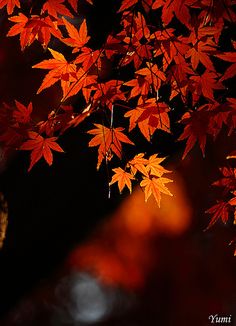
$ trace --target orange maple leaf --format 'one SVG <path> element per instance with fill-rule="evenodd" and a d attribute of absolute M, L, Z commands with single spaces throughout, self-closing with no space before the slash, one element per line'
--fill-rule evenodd
<path fill-rule="evenodd" d="M 127 167 L 130 167 L 133 174 L 134 175 L 135 175 L 137 171 L 138 171 L 147 176 L 148 176 L 148 172 L 146 168 L 146 164 L 148 163 L 148 160 L 144 158 L 144 154 L 142 153 L 138 153 L 133 159 L 128 162 Z"/>
<path fill-rule="evenodd" d="M 122 155 L 122 142 L 125 143 L 133 145 L 135 144 L 131 141 L 129 139 L 123 132 L 124 128 L 119 127 L 117 128 L 108 128 L 100 124 L 94 124 L 96 128 L 88 131 L 89 134 L 94 135 L 94 137 L 89 143 L 89 147 L 99 146 L 98 149 L 98 161 L 97 168 L 98 170 L 101 164 L 101 163 L 104 158 L 110 158 L 113 153 L 116 154 L 120 159 Z"/>
<path fill-rule="evenodd" d="M 36 39 L 42 44 L 44 48 L 46 48 L 51 38 L 51 34 L 58 38 L 63 37 L 60 31 L 57 27 L 55 22 L 53 22 L 49 16 L 44 17 L 36 16 L 38 15 L 33 15 L 29 18 L 20 12 L 18 16 L 11 17 L 8 19 L 16 24 L 11 27 L 7 35 L 8 36 L 14 36 L 20 33 L 20 38 L 21 50 L 23 51 L 26 47 L 31 45 L 34 41 Z"/>
<path fill-rule="evenodd" d="M 74 53 L 79 51 L 88 41 L 90 38 L 87 34 L 87 27 L 86 20 L 84 19 L 80 26 L 79 30 L 76 29 L 74 25 L 70 23 L 63 17 L 62 17 L 64 25 L 65 25 L 69 38 L 66 38 L 62 39 L 63 42 L 68 45 L 74 48 L 72 52 Z"/>
<path fill-rule="evenodd" d="M 52 165 L 53 159 L 52 150 L 59 152 L 63 152 L 63 149 L 56 143 L 57 137 L 44 138 L 36 132 L 30 131 L 29 133 L 29 137 L 30 139 L 25 142 L 21 145 L 20 150 L 31 150 L 31 160 L 30 165 L 28 171 L 30 171 L 35 164 L 39 161 L 41 157 L 45 157 L 44 158 L 49 165 Z"/>
<path fill-rule="evenodd" d="M 68 10 L 64 4 L 64 0 L 47 0 L 45 4 L 43 6 L 43 11 L 47 11 L 49 15 L 54 16 L 52 17 L 58 18 L 59 15 L 71 17 L 73 17 L 73 16 L 69 10 Z"/>
<path fill-rule="evenodd" d="M 154 65 L 148 62 L 146 63 L 147 67 L 145 68 L 143 68 L 135 72 L 135 73 L 139 75 L 144 76 L 145 80 L 149 83 L 150 86 L 151 84 L 156 92 L 161 86 L 161 82 L 162 82 L 166 80 L 166 77 L 164 73 L 160 70 L 156 64 L 154 64 Z"/>
<path fill-rule="evenodd" d="M 131 180 L 135 180 L 134 179 L 133 175 L 127 172 L 121 168 L 119 167 L 112 170 L 116 173 L 112 176 L 112 179 L 110 183 L 108 184 L 110 185 L 115 184 L 113 183 L 118 182 L 118 186 L 120 193 L 121 193 L 125 186 L 127 186 L 131 194 L 132 190 L 132 187 Z"/>
<path fill-rule="evenodd" d="M 165 173 L 169 173 L 172 171 L 167 170 L 162 166 L 159 164 L 165 160 L 165 158 L 156 157 L 159 155 L 155 154 L 153 155 L 151 155 L 148 160 L 146 166 L 147 171 L 151 176 L 160 177 Z"/>
<path fill-rule="evenodd" d="M 20 7 L 20 1 L 18 0 L 0 0 L 0 9 L 1 9 L 5 6 L 7 6 L 7 11 L 8 15 L 12 14 L 14 10 L 14 9 L 16 5 L 19 9 Z"/>
<path fill-rule="evenodd" d="M 62 82 L 61 83 L 61 87 L 63 91 L 63 97 L 65 97 L 66 96 L 71 83 L 71 82 L 76 81 L 76 65 L 71 63 L 68 63 L 64 56 L 60 53 L 56 51 L 49 48 L 49 50 L 51 53 L 53 57 L 53 59 L 44 60 L 41 62 L 33 66 L 33 68 L 47 69 L 50 70 L 48 74 L 45 77 L 40 87 L 37 92 L 38 95 L 42 90 L 43 90 L 50 87 L 58 81 Z"/>
<path fill-rule="evenodd" d="M 124 117 L 130 118 L 129 119 L 129 131 L 130 131 L 136 127 L 137 125 L 140 130 L 140 131 L 147 140 L 150 141 L 151 137 L 154 133 L 156 130 L 156 128 L 150 125 L 149 126 L 149 121 L 148 119 L 140 121 L 138 121 L 139 118 L 143 112 L 143 111 L 144 110 L 139 107 L 136 108 L 129 111 L 125 113 Z"/>
<path fill-rule="evenodd" d="M 141 187 L 144 187 L 145 199 L 146 202 L 150 196 L 153 195 L 159 207 L 160 207 L 161 193 L 163 193 L 172 196 L 172 194 L 165 185 L 167 183 L 171 182 L 173 181 L 167 178 L 158 177 L 160 178 L 152 177 L 153 178 L 148 177 L 144 177 L 140 184 Z"/>
<path fill-rule="evenodd" d="M 137 122 L 141 122 L 146 120 L 148 121 L 148 125 L 156 129 L 158 129 L 162 130 L 166 132 L 170 132 L 170 122 L 168 113 L 170 110 L 168 106 L 165 103 L 157 101 L 156 98 L 150 98 L 142 104 L 139 104 L 138 107 L 142 109 L 142 113 L 141 114 L 137 120 Z"/>

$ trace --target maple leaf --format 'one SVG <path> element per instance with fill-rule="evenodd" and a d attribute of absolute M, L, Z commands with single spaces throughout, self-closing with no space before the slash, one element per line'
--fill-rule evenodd
<path fill-rule="evenodd" d="M 165 160 L 165 158 L 159 158 L 157 154 L 153 154 L 155 155 L 151 155 L 148 160 L 146 166 L 147 172 L 148 170 L 149 175 L 157 177 L 161 177 L 164 173 L 169 173 L 172 171 L 167 170 L 162 166 L 159 164 Z"/>
<path fill-rule="evenodd" d="M 87 104 L 89 101 L 92 90 L 96 89 L 97 83 L 97 76 L 95 75 L 90 75 L 85 71 L 81 68 L 74 74 L 73 75 L 73 80 L 68 88 L 66 93 L 62 100 L 63 101 L 74 95 L 78 94 L 78 93 L 81 89 Z"/>
<path fill-rule="evenodd" d="M 144 177 L 140 184 L 141 187 L 144 187 L 145 199 L 146 202 L 150 196 L 153 195 L 159 207 L 160 207 L 161 193 L 163 193 L 172 196 L 171 192 L 168 189 L 165 185 L 165 184 L 173 181 L 169 179 L 161 177 L 157 178 L 155 177 L 149 178 L 151 177 Z"/>
<path fill-rule="evenodd" d="M 223 75 L 220 80 L 221 81 L 228 80 L 226 79 L 233 78 L 236 74 L 236 52 L 226 52 L 222 54 L 216 54 L 215 56 L 225 61 L 232 62 L 233 64 L 228 67 Z"/>
<path fill-rule="evenodd" d="M 225 168 L 220 168 L 221 173 L 223 174 L 223 178 L 220 179 L 214 182 L 212 185 L 220 187 L 224 187 L 227 191 L 231 191 L 235 189 L 236 187 L 236 169 L 232 168 L 223 167 Z"/>
<path fill-rule="evenodd" d="M 131 160 L 127 163 L 127 167 L 130 167 L 133 174 L 134 175 L 135 175 L 137 171 L 138 171 L 147 176 L 148 176 L 148 172 L 146 168 L 146 164 L 148 163 L 148 160 L 144 158 L 144 154 L 143 153 L 139 153 Z"/>
<path fill-rule="evenodd" d="M 92 71 L 92 65 L 98 72 L 98 74 L 101 67 L 101 51 L 97 50 L 93 51 L 93 50 L 87 47 L 82 47 L 80 53 L 74 61 L 75 64 L 82 64 L 82 68 L 86 71 L 89 71 L 90 67 Z M 75 50 L 71 51 L 74 52 L 74 51 Z M 95 65 L 96 63 L 96 67 Z"/>
<path fill-rule="evenodd" d="M 217 22 L 212 26 L 208 26 L 204 20 L 200 20 L 198 17 L 194 20 L 195 16 L 193 19 L 192 25 L 190 28 L 191 33 L 187 40 L 193 44 L 194 44 L 202 39 L 208 40 L 207 39 L 206 37 L 210 37 L 214 38 L 216 43 L 218 43 L 222 30 L 224 26 L 223 20 L 220 20 Z"/>
<path fill-rule="evenodd" d="M 224 87 L 221 82 L 217 80 L 218 76 L 216 72 L 206 70 L 202 75 L 199 75 L 191 76 L 190 79 L 193 83 L 189 85 L 189 86 L 192 91 L 193 104 L 195 104 L 199 99 L 201 95 L 202 95 L 208 99 L 215 101 L 214 96 L 213 90 L 218 89 L 224 89 Z"/>
<path fill-rule="evenodd" d="M 227 20 L 231 22 L 235 21 L 236 17 L 235 13 L 232 8 L 229 8 L 232 6 L 236 4 L 235 0 L 223 0 L 225 1 L 218 0 L 214 0 L 214 4 L 211 0 L 203 0 L 195 2 L 194 7 L 199 8 L 201 9 L 201 13 L 197 18 L 203 20 L 205 24 L 211 23 L 216 23 L 221 20 L 223 19 Z"/>
<path fill-rule="evenodd" d="M 161 82 L 166 80 L 166 77 L 164 73 L 160 70 L 156 64 L 152 64 L 148 62 L 146 63 L 147 67 L 145 68 L 143 68 L 135 72 L 135 73 L 139 75 L 144 76 L 145 80 L 149 83 L 150 86 L 151 84 L 156 92 L 161 86 Z"/>
<path fill-rule="evenodd" d="M 162 1 L 156 0 L 154 4 L 153 3 L 153 8 L 156 9 L 161 6 L 163 5 L 162 14 L 162 20 L 164 25 L 168 25 L 171 21 L 175 14 L 176 17 L 180 22 L 188 27 L 190 26 L 190 18 L 191 18 L 188 7 L 192 5 L 195 1 L 196 0 L 181 0 L 183 1 L 175 0 L 170 0 Z"/>
<path fill-rule="evenodd" d="M 74 17 L 73 16 L 69 10 L 68 10 L 64 4 L 64 0 L 47 0 L 45 4 L 43 6 L 43 11 L 47 11 L 49 15 L 54 16 L 52 17 L 58 18 L 58 15 L 66 16 L 70 17 Z"/>
<path fill-rule="evenodd" d="M 186 125 L 183 132 L 178 139 L 178 140 L 182 140 L 187 139 L 187 141 L 184 153 L 182 159 L 184 159 L 188 153 L 193 147 L 198 140 L 203 156 L 205 151 L 206 138 L 208 130 L 209 114 L 210 113 L 204 110 L 201 110 L 193 112 L 191 111 L 184 114 L 181 120 Z"/>
<path fill-rule="evenodd" d="M 224 224 L 226 224 L 228 220 L 229 214 L 229 209 L 230 205 L 226 202 L 222 201 L 219 201 L 218 203 L 213 206 L 209 209 L 204 212 L 213 215 L 209 224 L 205 230 L 205 231 L 207 230 L 214 225 L 220 217 Z"/>
<path fill-rule="evenodd" d="M 49 16 L 41 17 L 36 15 L 32 15 L 29 19 L 21 13 L 17 16 L 13 16 L 8 19 L 16 24 L 11 27 L 7 35 L 8 36 L 14 36 L 20 33 L 20 38 L 21 50 L 23 51 L 26 46 L 30 46 L 34 41 L 36 39 L 42 44 L 44 48 L 46 48 L 51 38 L 51 34 L 57 38 L 61 38 L 63 36 L 58 28 L 57 29 L 56 23 L 53 22 Z"/>
<path fill-rule="evenodd" d="M 74 47 L 73 52 L 73 53 L 77 52 L 87 43 L 90 38 L 87 34 L 87 27 L 86 20 L 84 19 L 80 26 L 79 30 L 76 29 L 74 25 L 70 23 L 63 17 L 62 17 L 64 25 L 65 25 L 69 38 L 66 38 L 62 39 L 63 42 L 68 45 L 72 47 Z"/>
<path fill-rule="evenodd" d="M 138 3 L 138 0 L 123 0 L 122 3 L 122 4 L 119 10 L 118 9 L 118 13 L 124 11 L 128 9 L 137 3 Z"/>
<path fill-rule="evenodd" d="M 174 33 L 176 31 L 172 28 L 166 28 L 165 30 L 159 31 L 159 30 L 155 32 L 151 35 L 151 39 L 154 39 L 155 43 L 154 44 L 154 56 L 163 56 L 163 71 L 166 71 L 168 67 L 169 67 L 173 60 L 180 65 L 179 61 L 183 62 L 183 59 L 186 53 L 189 49 L 190 47 L 187 43 L 187 39 L 184 37 L 180 36 L 176 37 Z M 184 62 L 186 62 L 185 59 Z"/>
<path fill-rule="evenodd" d="M 121 85 L 122 87 L 123 82 L 119 80 L 110 80 L 104 83 L 98 83 L 96 86 L 96 90 L 93 97 L 94 101 L 100 105 L 105 106 L 107 106 L 111 111 L 115 101 L 120 100 L 126 100 L 126 98 L 124 94 L 120 89 Z"/>
<path fill-rule="evenodd" d="M 124 128 L 119 127 L 117 128 L 108 128 L 100 124 L 94 124 L 96 128 L 88 131 L 89 134 L 94 135 L 94 136 L 88 145 L 91 147 L 98 146 L 98 161 L 97 168 L 98 170 L 104 158 L 107 158 L 114 153 L 115 154 L 120 158 L 121 158 L 122 152 L 122 142 L 125 143 L 133 145 L 135 144 L 131 141 L 129 139 L 123 132 Z"/>
<path fill-rule="evenodd" d="M 196 42 L 196 43 L 186 54 L 186 58 L 191 57 L 191 61 L 192 67 L 195 71 L 197 68 L 200 61 L 208 70 L 215 71 L 214 65 L 213 64 L 209 57 L 210 54 L 212 54 L 216 53 L 216 48 L 215 50 L 216 44 L 209 38 L 207 38 L 206 41 L 202 41 Z"/>
<path fill-rule="evenodd" d="M 40 134 L 44 133 L 48 136 L 50 137 L 54 135 L 56 131 L 57 132 L 60 131 L 60 135 L 61 134 L 72 125 L 71 121 L 75 122 L 75 114 L 73 111 L 73 107 L 70 105 L 62 105 L 58 111 L 59 112 L 51 111 L 48 115 L 48 119 L 45 121 L 41 121 L 37 124 L 38 130 Z M 73 127 L 76 124 L 74 123 Z"/>
<path fill-rule="evenodd" d="M 133 175 L 127 172 L 121 168 L 120 167 L 118 168 L 111 169 L 116 173 L 112 176 L 112 179 L 110 183 L 108 184 L 110 185 L 115 184 L 113 183 L 118 182 L 118 186 L 120 193 L 121 193 L 125 186 L 127 186 L 131 194 L 132 190 L 132 187 L 131 180 L 135 180 L 134 179 Z"/>
<path fill-rule="evenodd" d="M 137 118 L 137 122 L 142 122 L 140 121 L 148 120 L 148 125 L 155 128 L 155 129 L 159 129 L 164 131 L 166 132 L 170 132 L 170 122 L 169 118 L 168 113 L 170 110 L 168 106 L 164 103 L 162 102 L 158 102 L 155 98 L 151 98 L 144 102 L 146 103 L 140 104 L 137 107 L 142 108 L 142 112 L 138 119 Z"/>
<path fill-rule="evenodd" d="M 25 106 L 19 102 L 15 100 L 15 105 L 16 103 L 17 110 L 14 110 L 13 115 L 13 117 L 17 122 L 25 124 L 29 123 L 31 120 L 31 115 L 33 108 L 32 109 L 32 105 L 31 101 L 28 106 L 28 107 Z"/>
<path fill-rule="evenodd" d="M 130 93 L 129 98 L 131 98 L 135 97 L 139 95 L 141 95 L 145 97 L 147 96 L 150 90 L 149 83 L 143 76 L 137 76 L 136 79 L 133 79 L 123 84 L 126 86 L 131 87 L 132 87 L 132 89 Z"/>
<path fill-rule="evenodd" d="M 137 126 L 139 126 L 138 127 L 145 138 L 149 141 L 151 140 L 151 136 L 153 135 L 157 128 L 150 125 L 149 126 L 149 121 L 148 119 L 140 121 L 138 121 L 139 118 L 143 112 L 143 109 L 139 107 L 136 107 L 136 108 L 125 113 L 124 117 L 130 118 L 129 119 L 129 131 L 130 131 Z"/>
<path fill-rule="evenodd" d="M 21 145 L 20 150 L 28 150 L 32 151 L 31 154 L 31 160 L 30 165 L 28 171 L 30 171 L 35 164 L 39 161 L 41 157 L 45 157 L 44 158 L 49 165 L 52 165 L 53 159 L 52 150 L 59 152 L 63 152 L 63 149 L 56 143 L 57 137 L 44 138 L 36 132 L 30 131 L 29 133 L 29 137 L 30 139 L 25 142 Z"/>
<path fill-rule="evenodd" d="M 78 0 L 67 0 L 68 2 L 75 12 L 77 12 L 78 6 Z"/>
<path fill-rule="evenodd" d="M 18 0 L 0 0 L 0 9 L 1 9 L 5 6 L 7 6 L 7 11 L 8 15 L 12 14 L 14 10 L 14 9 L 16 5 L 19 9 L 20 7 L 20 1 Z"/>
<path fill-rule="evenodd" d="M 45 60 L 33 66 L 32 68 L 48 69 L 50 71 L 45 77 L 40 87 L 37 92 L 38 95 L 42 90 L 43 90 L 50 87 L 58 81 L 62 82 L 61 83 L 61 87 L 63 91 L 63 97 L 65 97 L 67 93 L 71 83 L 72 82 L 76 80 L 76 65 L 71 63 L 68 63 L 64 56 L 60 53 L 56 51 L 49 48 L 49 50 L 51 53 L 53 57 L 53 59 L 51 59 Z"/>

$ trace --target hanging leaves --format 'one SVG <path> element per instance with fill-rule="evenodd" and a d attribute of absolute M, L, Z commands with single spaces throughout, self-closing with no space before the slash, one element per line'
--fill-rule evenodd
<path fill-rule="evenodd" d="M 112 156 L 114 154 L 120 158 L 122 157 L 122 143 L 125 143 L 133 145 L 135 144 L 131 141 L 129 139 L 123 132 L 124 128 L 109 128 L 104 126 L 100 124 L 94 124 L 96 128 L 88 131 L 89 134 L 94 135 L 93 139 L 88 143 L 89 147 L 99 146 L 98 147 L 98 161 L 97 168 L 98 170 L 101 164 L 101 163 L 105 158 L 109 160 Z"/>
<path fill-rule="evenodd" d="M 63 149 L 56 143 L 57 137 L 43 138 L 42 136 L 35 132 L 32 131 L 28 133 L 29 139 L 21 145 L 20 150 L 28 150 L 32 151 L 30 156 L 31 160 L 30 165 L 28 171 L 30 171 L 35 164 L 36 163 L 43 157 L 48 164 L 48 165 L 52 165 L 53 161 L 53 157 L 52 150 L 59 152 L 63 152 Z"/>
<path fill-rule="evenodd" d="M 231 136 L 236 127 L 235 101 L 230 84 L 236 73 L 235 40 L 228 35 L 236 20 L 234 9 L 236 2 L 228 0 L 214 2 L 206 0 L 119 0 L 114 6 L 116 12 L 116 22 L 104 37 L 102 42 L 96 40 L 89 19 L 80 16 L 80 0 L 48 0 L 36 4 L 31 1 L 22 4 L 19 0 L 0 0 L 0 8 L 7 11 L 10 26 L 7 33 L 7 37 L 19 37 L 21 50 L 33 50 L 32 44 L 38 43 L 46 50 L 44 59 L 36 59 L 33 68 L 42 69 L 43 79 L 35 93 L 44 95 L 44 91 L 60 82 L 62 93 L 57 107 L 49 108 L 43 118 L 34 120 L 33 100 L 26 105 L 14 99 L 0 111 L 0 142 L 4 147 L 31 151 L 31 161 L 29 171 L 42 156 L 50 166 L 53 160 L 52 151 L 62 151 L 56 140 L 70 128 L 78 127 L 90 116 L 95 127 L 87 132 L 93 137 L 87 146 L 98 148 L 98 158 L 97 169 L 106 160 L 108 171 L 113 170 L 114 174 L 110 181 L 110 186 L 117 183 L 120 192 L 127 188 L 132 192 L 132 183 L 139 182 L 144 191 L 146 201 L 152 195 L 159 206 L 162 194 L 171 195 L 166 185 L 170 180 L 162 175 L 169 172 L 162 165 L 163 159 L 156 154 L 150 155 L 138 152 L 139 138 L 135 136 L 138 129 L 147 142 L 162 140 L 160 134 L 186 142 L 183 158 L 187 156 L 195 145 L 199 146 L 204 156 L 208 137 L 215 140 L 223 127 Z M 229 197 L 219 202 L 209 213 L 214 215 L 214 224 L 220 215 L 225 222 L 227 213 L 234 209 L 234 201 L 230 192 Z M 230 167 L 223 171 L 222 186 L 228 191 L 236 191 Z M 123 167 L 113 168 L 113 157 L 122 160 Z M 133 145 L 126 155 L 124 152 L 125 144 Z M 92 0 L 87 0 L 83 5 L 89 10 Z M 234 151 L 227 156 L 231 161 L 235 156 Z"/>

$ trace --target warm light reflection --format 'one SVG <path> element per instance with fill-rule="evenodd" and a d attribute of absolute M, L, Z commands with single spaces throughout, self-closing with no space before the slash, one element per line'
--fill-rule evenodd
<path fill-rule="evenodd" d="M 140 188 L 136 188 L 131 196 L 127 197 L 111 218 L 98 228 L 93 237 L 89 239 L 86 243 L 78 247 L 71 255 L 69 259 L 70 266 L 74 269 L 86 270 L 95 273 L 100 279 L 109 284 L 117 284 L 129 288 L 137 288 L 143 285 L 146 277 L 154 264 L 158 261 L 158 248 L 153 246 L 153 239 L 158 237 L 158 235 L 177 236 L 186 231 L 190 224 L 192 212 L 185 190 L 184 185 L 180 177 L 176 173 L 172 177 L 175 181 L 168 186 L 173 194 L 173 197 L 163 195 L 160 209 L 153 198 L 146 203 L 144 201 L 144 194 Z"/>

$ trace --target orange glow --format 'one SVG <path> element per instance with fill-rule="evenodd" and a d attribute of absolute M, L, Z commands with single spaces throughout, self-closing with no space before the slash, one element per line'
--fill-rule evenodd
<path fill-rule="evenodd" d="M 93 236 L 87 242 L 75 249 L 69 258 L 69 264 L 70 268 L 90 271 L 96 274 L 105 283 L 123 286 L 126 288 L 138 288 L 143 286 L 146 278 L 151 270 L 152 266 L 158 262 L 158 248 L 153 246 L 153 239 L 155 239 L 161 234 L 165 234 L 169 236 L 178 236 L 188 229 L 191 219 L 192 212 L 190 207 L 182 180 L 176 173 L 173 177 L 174 182 L 168 186 L 173 194 L 173 197 L 163 195 L 160 209 L 153 198 L 146 203 L 144 201 L 144 194 L 140 188 L 136 188 L 131 196 L 127 197 L 111 218 L 100 225 Z"/>

